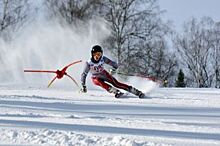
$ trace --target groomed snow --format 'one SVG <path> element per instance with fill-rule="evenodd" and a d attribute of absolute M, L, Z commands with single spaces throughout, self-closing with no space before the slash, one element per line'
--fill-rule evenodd
<path fill-rule="evenodd" d="M 168 146 L 172 145 L 177 146 L 220 146 L 220 89 L 193 89 L 187 88 L 183 89 L 171 88 L 156 88 L 152 91 L 147 93 L 147 98 L 143 99 L 139 99 L 132 95 L 128 95 L 120 99 L 116 99 L 110 94 L 102 90 L 90 90 L 85 94 L 79 93 L 71 89 L 57 88 L 48 89 L 41 87 L 22 87 L 18 85 L 0 85 L 0 146 L 7 145 L 14 145 L 19 146 L 28 145 L 48 145 L 71 146 L 79 145 L 90 146 L 101 146 L 105 145 L 114 146 Z"/>

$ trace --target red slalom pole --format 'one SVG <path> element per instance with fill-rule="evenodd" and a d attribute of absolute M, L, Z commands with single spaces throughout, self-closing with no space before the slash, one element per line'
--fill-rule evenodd
<path fill-rule="evenodd" d="M 52 71 L 44 70 L 24 70 L 24 72 L 35 72 L 48 73 L 56 73 L 56 71 Z"/>
<path fill-rule="evenodd" d="M 54 71 L 48 70 L 24 70 L 24 72 L 28 72 L 43 73 L 55 73 L 56 75 L 50 82 L 48 85 L 49 88 L 55 80 L 55 79 L 59 79 L 63 78 L 64 75 L 68 76 L 76 85 L 78 88 L 79 86 L 75 79 L 68 74 L 67 75 L 66 71 L 68 68 L 69 67 L 75 64 L 82 62 L 82 60 L 78 60 L 80 61 L 76 61 L 71 63 L 66 66 L 61 70 Z"/>

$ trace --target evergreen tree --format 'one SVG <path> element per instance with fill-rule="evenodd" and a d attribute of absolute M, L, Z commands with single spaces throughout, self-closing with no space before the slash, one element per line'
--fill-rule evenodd
<path fill-rule="evenodd" d="M 185 76 L 182 70 L 181 68 L 178 74 L 178 77 L 176 81 L 176 87 L 186 87 L 186 84 L 184 80 L 185 80 Z"/>

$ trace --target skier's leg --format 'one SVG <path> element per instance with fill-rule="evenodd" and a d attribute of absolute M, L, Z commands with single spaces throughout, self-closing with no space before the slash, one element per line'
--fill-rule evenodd
<path fill-rule="evenodd" d="M 96 77 L 93 77 L 92 80 L 94 84 L 103 88 L 108 91 L 109 90 L 111 86 L 110 85 L 106 83 L 102 80 Z"/>
<path fill-rule="evenodd" d="M 105 72 L 106 77 L 106 81 L 114 86 L 114 87 L 119 88 L 124 90 L 129 91 L 129 89 L 132 87 L 128 85 L 120 82 L 107 72 Z"/>
<path fill-rule="evenodd" d="M 139 98 L 143 98 L 145 96 L 142 92 L 135 88 L 126 84 L 120 82 L 108 73 L 106 71 L 106 75 L 108 78 L 108 82 L 112 84 L 114 86 L 118 88 L 123 89 L 135 95 L 139 96 Z"/>
<path fill-rule="evenodd" d="M 104 82 L 104 81 L 96 77 L 93 77 L 92 80 L 94 84 L 99 86 L 105 89 L 109 92 L 115 94 L 116 99 L 117 98 L 123 94 L 124 93 L 122 93 L 117 89 Z"/>

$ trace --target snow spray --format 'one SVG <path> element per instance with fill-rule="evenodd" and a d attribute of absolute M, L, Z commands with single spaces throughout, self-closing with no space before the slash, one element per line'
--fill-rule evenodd
<path fill-rule="evenodd" d="M 68 69 L 68 71 L 79 83 L 80 79 L 80 75 L 82 71 L 84 62 L 90 58 L 90 53 L 91 47 L 95 44 L 101 44 L 106 37 L 110 35 L 110 31 L 107 26 L 106 22 L 102 19 L 98 19 L 93 21 L 88 21 L 87 25 L 82 28 L 72 26 L 68 25 L 59 24 L 56 20 L 36 22 L 30 25 L 23 30 L 21 34 L 19 34 L 19 38 L 14 39 L 11 43 L 7 43 L 0 38 L 0 52 L 1 50 L 0 59 L 1 68 L 0 73 L 0 82 L 3 83 L 42 84 L 46 84 L 52 79 L 52 75 L 42 74 L 26 74 L 22 71 L 25 69 L 42 69 L 55 70 L 61 68 L 65 65 L 74 61 L 81 60 L 84 61 L 80 64 Z M 72 83 L 67 79 L 59 83 L 68 86 L 73 86 Z"/>

